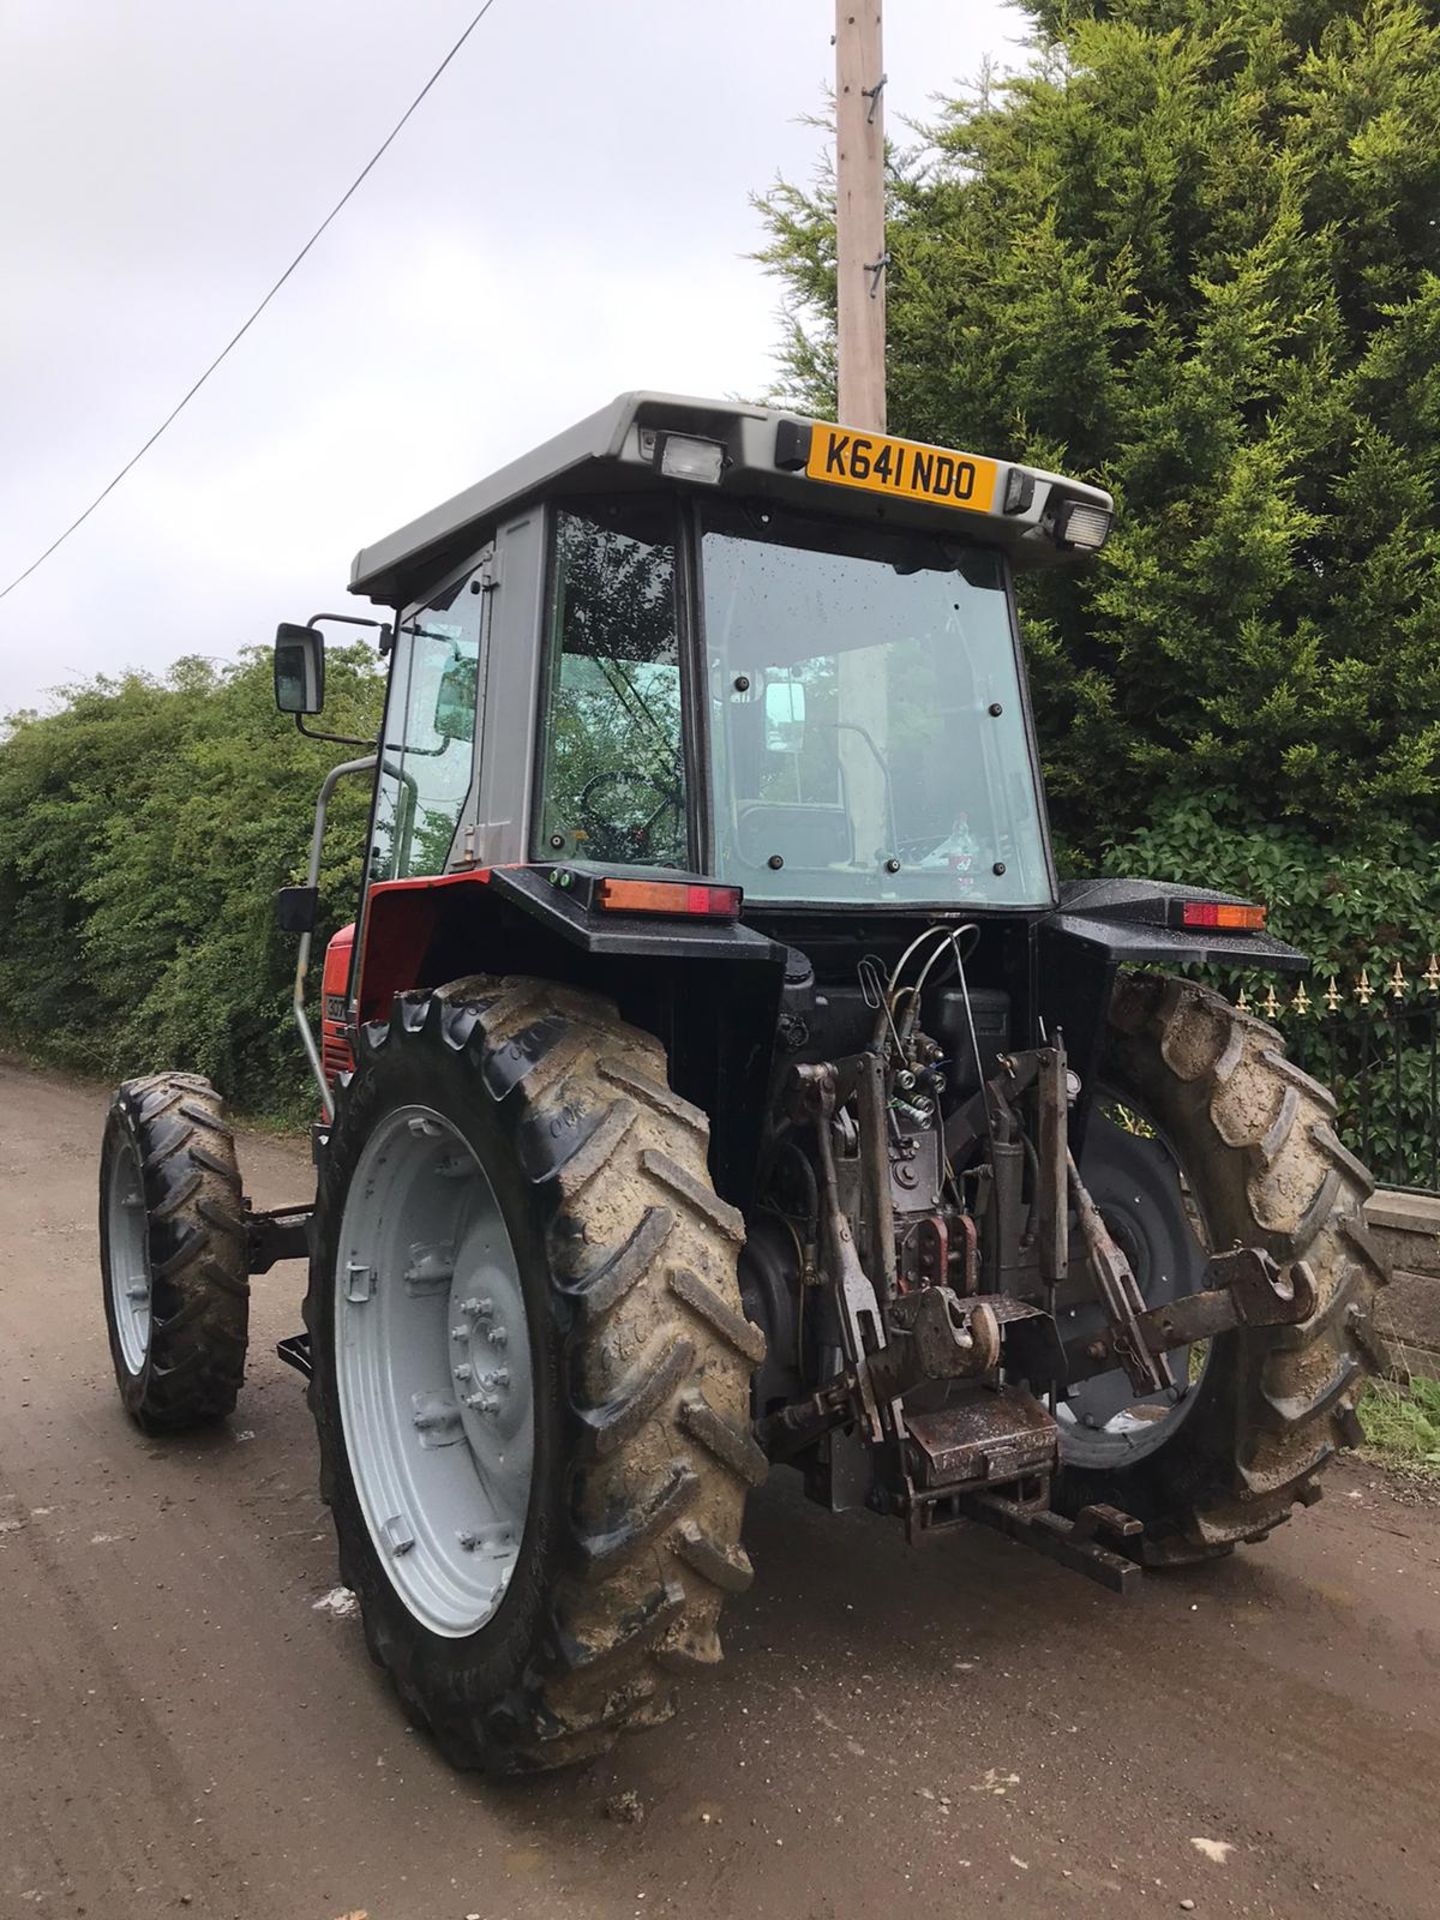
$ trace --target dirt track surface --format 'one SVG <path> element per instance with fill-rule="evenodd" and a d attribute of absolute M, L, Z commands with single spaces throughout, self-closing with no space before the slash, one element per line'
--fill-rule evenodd
<path fill-rule="evenodd" d="M 94 1214 L 102 1096 L 0 1065 L 0 1771 L 0 1914 L 323 1920 L 363 1911 L 373 1920 L 660 1920 L 855 1920 L 856 1916 L 1272 1915 L 1433 1918 L 1440 1913 L 1440 1512 L 1357 1466 L 1330 1474 L 1326 1499 L 1268 1542 L 1204 1572 L 1152 1580 L 1129 1606 L 991 1535 L 965 1532 L 912 1553 L 896 1528 L 863 1516 L 827 1518 L 781 1473 L 754 1499 L 747 1537 L 759 1578 L 728 1616 L 728 1665 L 684 1690 L 681 1716 L 586 1772 L 500 1790 L 450 1772 L 401 1715 L 352 1618 L 320 1605 L 337 1578 L 300 1380 L 274 1359 L 274 1340 L 299 1328 L 299 1269 L 284 1266 L 256 1283 L 250 1378 L 230 1427 L 205 1439 L 152 1444 L 124 1420 L 113 1392 L 99 1299 Z M 308 1196 L 303 1150 L 246 1136 L 241 1161 L 259 1206 Z M 644 1811 L 638 1825 L 606 1816 L 605 1804 L 628 1791 Z"/>

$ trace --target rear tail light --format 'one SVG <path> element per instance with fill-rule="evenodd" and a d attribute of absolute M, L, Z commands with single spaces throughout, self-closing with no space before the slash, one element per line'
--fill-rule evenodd
<path fill-rule="evenodd" d="M 1266 925 L 1268 909 L 1265 905 L 1235 904 L 1195 901 L 1183 902 L 1180 925 L 1187 928 L 1208 928 L 1250 931 L 1263 931 Z"/>
<path fill-rule="evenodd" d="M 743 895 L 741 888 L 703 883 L 637 880 L 606 876 L 598 884 L 595 903 L 603 909 L 614 911 L 680 915 L 732 920 L 738 916 Z"/>

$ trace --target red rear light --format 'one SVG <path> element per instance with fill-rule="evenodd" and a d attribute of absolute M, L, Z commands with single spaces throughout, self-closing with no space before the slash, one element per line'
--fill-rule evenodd
<path fill-rule="evenodd" d="M 694 916 L 734 920 L 740 911 L 742 892 L 741 888 L 703 883 L 637 880 L 606 876 L 599 883 L 595 902 L 604 910 Z"/>
<path fill-rule="evenodd" d="M 1193 901 L 1183 903 L 1181 922 L 1184 927 L 1256 931 L 1262 931 L 1266 925 L 1268 909 L 1265 905 L 1233 904 Z"/>

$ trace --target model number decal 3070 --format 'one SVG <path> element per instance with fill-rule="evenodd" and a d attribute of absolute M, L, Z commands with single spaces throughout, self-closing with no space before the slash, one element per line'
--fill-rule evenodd
<path fill-rule="evenodd" d="M 988 512 L 992 506 L 997 476 L 997 463 L 982 457 L 948 451 L 908 441 L 816 423 L 805 472 L 809 478 L 977 512 Z"/>

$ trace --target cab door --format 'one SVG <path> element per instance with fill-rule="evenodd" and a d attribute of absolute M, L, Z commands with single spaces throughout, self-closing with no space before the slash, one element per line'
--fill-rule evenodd
<path fill-rule="evenodd" d="M 367 868 L 369 884 L 442 873 L 462 858 L 459 829 L 475 771 L 476 742 L 482 732 L 492 594 L 489 554 L 471 562 L 425 602 L 407 609 L 398 620 Z"/>

